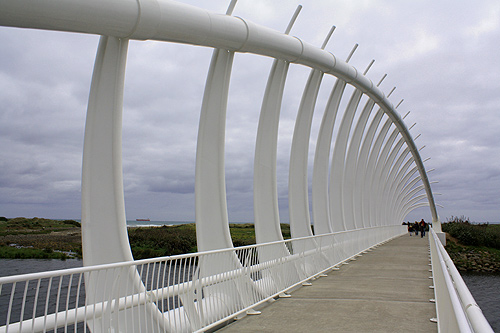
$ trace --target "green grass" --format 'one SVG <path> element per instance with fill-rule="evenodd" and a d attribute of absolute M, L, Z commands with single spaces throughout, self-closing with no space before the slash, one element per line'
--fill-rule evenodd
<path fill-rule="evenodd" d="M 81 246 L 81 239 L 75 236 L 71 237 L 54 234 L 47 235 L 57 231 L 69 230 L 69 234 L 74 234 L 71 230 L 79 231 L 80 223 L 72 220 L 63 221 L 37 218 L 30 219 L 21 217 L 12 219 L 0 218 L 0 258 L 56 258 L 60 259 L 67 258 L 65 254 L 56 251 L 74 251 L 77 257 L 81 257 L 82 253 Z M 128 228 L 129 241 L 134 258 L 139 259 L 167 256 L 197 252 L 196 233 L 195 224 L 183 224 L 173 226 Z M 246 224 L 230 224 L 230 231 L 232 240 L 235 247 L 256 244 L 254 224 L 248 223 Z M 290 239 L 290 224 L 281 224 L 282 235 L 286 239 Z M 20 244 L 21 248 L 9 245 L 13 243 Z M 10 236 L 2 240 L 1 236 Z M 47 234 L 41 240 L 42 234 Z"/>
<path fill-rule="evenodd" d="M 196 229 L 194 224 L 183 224 L 174 226 L 130 228 L 128 230 L 130 243 L 133 255 L 135 259 L 140 259 L 197 252 L 196 239 Z M 254 224 L 230 224 L 230 232 L 233 243 L 235 247 L 251 245 L 256 243 L 255 236 L 255 229 Z M 290 228 L 289 224 L 281 224 L 283 236 L 286 239 L 290 238 Z"/>
<path fill-rule="evenodd" d="M 62 234 L 55 234 L 51 235 L 53 232 L 66 231 L 70 234 L 79 235 L 80 231 L 80 223 L 73 220 L 55 220 L 33 217 L 35 218 L 28 218 L 20 217 L 9 219 L 0 216 L 0 258 L 21 259 L 27 258 L 40 259 L 66 259 L 71 257 L 63 253 L 57 251 L 70 251 L 74 253 L 76 257 L 81 257 L 82 253 L 81 248 L 81 239 L 77 236 L 69 236 Z M 14 246 L 10 245 L 17 244 Z"/>
<path fill-rule="evenodd" d="M 36 234 L 45 234 L 57 231 L 61 231 L 76 228 L 80 228 L 80 223 L 73 220 L 54 220 L 35 217 L 33 218 L 16 217 L 11 219 L 0 218 L 0 236 L 11 235 Z"/>
<path fill-rule="evenodd" d="M 183 224 L 185 225 L 154 227 L 128 228 L 129 240 L 133 255 L 135 259 L 142 259 L 146 258 L 168 256 L 180 254 L 196 252 L 196 233 L 194 224 Z"/>
<path fill-rule="evenodd" d="M 59 259 L 64 260 L 70 258 L 64 253 L 56 252 L 51 249 L 47 249 L 25 248 L 19 248 L 8 246 L 0 246 L 0 258 L 15 259 Z"/>

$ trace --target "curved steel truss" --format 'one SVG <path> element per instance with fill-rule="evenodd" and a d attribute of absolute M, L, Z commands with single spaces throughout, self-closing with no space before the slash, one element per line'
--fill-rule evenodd
<path fill-rule="evenodd" d="M 257 244 L 283 241 L 279 225 L 276 167 L 279 120 L 284 87 L 291 64 L 301 64 L 310 68 L 295 124 L 290 157 L 289 190 L 289 213 L 293 239 L 312 236 L 310 210 L 314 221 L 315 235 L 325 235 L 334 232 L 399 225 L 411 210 L 426 205 L 430 207 L 434 228 L 439 233 L 441 228 L 427 173 L 413 138 L 396 109 L 379 87 L 365 76 L 369 68 L 362 72 L 325 50 L 332 31 L 326 37 L 322 47 L 316 47 L 288 34 L 299 11 L 294 16 L 283 34 L 233 15 L 234 0 L 225 14 L 219 14 L 168 0 L 89 0 L 81 1 L 55 0 L 51 1 L 5 0 L 0 3 L 0 25 L 7 26 L 96 34 L 101 36 L 94 69 L 88 106 L 83 157 L 82 200 L 83 247 L 85 266 L 133 260 L 127 237 L 121 161 L 121 125 L 125 66 L 129 39 L 152 40 L 206 46 L 214 49 L 205 89 L 199 124 L 195 179 L 196 221 L 199 252 L 233 247 L 229 231 L 224 168 L 224 145 L 228 91 L 234 55 L 245 52 L 274 58 L 262 103 L 256 143 L 254 171 L 254 212 Z M 319 89 L 325 75 L 335 76 L 336 81 L 325 109 L 316 143 L 312 183 L 312 207 L 309 207 L 308 160 L 312 118 Z M 202 265 L 205 276 L 241 269 L 239 257 L 227 252 L 225 261 L 218 258 L 217 264 L 207 258 Z M 259 255 L 268 260 L 287 257 L 291 252 L 284 246 L 278 246 Z M 134 292 L 140 293 L 144 287 L 131 272 L 128 282 L 135 286 Z M 90 279 L 86 287 L 107 288 L 106 282 Z M 317 248 L 314 237 L 303 243 L 304 250 Z M 355 88 L 350 96 L 345 94 L 347 84 Z M 156 309 L 149 310 L 150 316 L 159 316 Z M 239 281 L 250 288 L 256 288 L 247 281 Z M 336 122 L 339 129 L 334 138 L 333 129 Z M 99 293 L 92 293 L 96 301 L 100 301 Z M 345 108 L 341 109 L 341 100 L 347 100 Z M 228 290 L 239 286 L 227 285 Z"/>

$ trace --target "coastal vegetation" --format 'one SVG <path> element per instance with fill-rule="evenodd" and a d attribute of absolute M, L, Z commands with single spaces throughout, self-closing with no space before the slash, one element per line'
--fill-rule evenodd
<path fill-rule="evenodd" d="M 196 239 L 196 231 L 195 224 L 185 224 L 157 227 L 140 227 L 128 228 L 129 239 L 133 255 L 135 259 L 141 259 L 197 252 Z M 254 224 L 249 223 L 245 224 L 233 223 L 229 225 L 232 240 L 235 247 L 256 244 Z M 290 238 L 290 228 L 288 224 L 281 224 L 282 232 L 285 238 Z"/>
<path fill-rule="evenodd" d="M 0 216 L 0 258 L 25 259 L 57 259 L 82 258 L 81 233 L 81 227 L 79 222 L 72 220 L 55 220 L 40 218 L 25 218 L 21 217 L 10 219 Z M 443 231 L 447 233 L 447 244 L 446 249 L 457 267 L 461 271 L 490 272 L 500 273 L 500 225 L 490 224 L 478 224 L 470 223 L 469 218 L 452 216 L 442 225 Z M 129 241 L 135 259 L 140 259 L 175 255 L 196 252 L 196 229 L 194 223 L 189 224 L 167 225 L 156 227 L 134 227 L 128 228 Z M 254 224 L 230 224 L 231 237 L 235 247 L 256 244 Z M 290 224 L 281 224 L 282 235 L 286 239 L 290 238 Z"/>
<path fill-rule="evenodd" d="M 141 259 L 166 256 L 196 252 L 196 233 L 194 224 L 180 224 L 182 225 L 155 227 L 140 227 L 128 228 L 129 240 L 134 259 Z"/>
<path fill-rule="evenodd" d="M 54 220 L 38 218 L 25 218 L 21 217 L 12 219 L 0 217 L 0 258 L 22 259 L 26 258 L 41 259 L 57 259 L 82 258 L 81 235 L 80 223 L 73 220 Z M 141 259 L 166 256 L 197 252 L 195 223 L 189 224 L 167 225 L 156 227 L 134 227 L 128 228 L 128 236 L 134 259 Z M 230 231 L 234 246 L 242 246 L 256 244 L 254 225 L 250 223 L 244 224 L 230 224 Z M 290 238 L 290 226 L 286 224 L 281 224 L 282 232 L 285 239 Z"/>
<path fill-rule="evenodd" d="M 0 258 L 23 259 L 56 259 L 81 258 L 82 254 L 81 247 L 81 236 L 80 223 L 73 220 L 54 220 L 34 217 L 30 218 L 19 217 L 11 219 L 0 217 Z"/>
<path fill-rule="evenodd" d="M 442 224 L 443 231 L 447 233 L 447 242 L 446 249 L 458 270 L 472 272 L 479 272 L 500 273 L 500 225 L 490 224 L 486 223 L 482 224 L 476 224 L 470 223 L 469 218 L 452 216 L 447 222 Z"/>

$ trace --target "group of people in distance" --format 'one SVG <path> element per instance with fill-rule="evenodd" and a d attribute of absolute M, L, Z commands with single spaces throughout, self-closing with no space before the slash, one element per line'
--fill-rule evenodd
<path fill-rule="evenodd" d="M 413 231 L 417 237 L 420 231 L 421 238 L 425 236 L 425 232 L 429 230 L 429 225 L 422 219 L 420 222 L 416 221 L 414 223 L 408 222 L 403 222 L 403 225 L 407 225 L 410 236 L 412 236 Z"/>

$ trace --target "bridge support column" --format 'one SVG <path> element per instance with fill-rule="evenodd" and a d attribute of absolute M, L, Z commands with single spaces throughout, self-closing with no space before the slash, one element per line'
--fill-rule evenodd
<path fill-rule="evenodd" d="M 129 244 L 126 227 L 122 172 L 122 115 L 123 93 L 125 66 L 128 46 L 128 39 L 102 36 L 100 41 L 95 63 L 89 99 L 85 132 L 82 175 L 82 237 L 84 262 L 85 266 L 133 260 Z"/>

